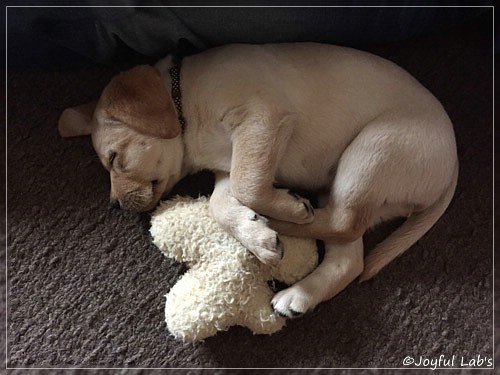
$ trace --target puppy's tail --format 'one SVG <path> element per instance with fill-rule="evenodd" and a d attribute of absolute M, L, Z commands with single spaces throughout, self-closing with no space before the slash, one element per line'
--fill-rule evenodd
<path fill-rule="evenodd" d="M 407 249 L 420 239 L 437 221 L 442 215 L 450 203 L 454 194 L 456 188 L 458 177 L 458 161 L 455 166 L 454 173 L 450 184 L 439 200 L 424 210 L 411 215 L 400 227 L 375 247 L 365 259 L 364 270 L 359 279 L 360 282 L 368 280 L 374 276 L 385 266 L 397 257 L 404 253 Z"/>

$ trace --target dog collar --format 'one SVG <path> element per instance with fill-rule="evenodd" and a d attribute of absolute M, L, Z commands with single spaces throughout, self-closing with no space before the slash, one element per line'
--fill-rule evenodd
<path fill-rule="evenodd" d="M 173 65 L 169 70 L 170 75 L 171 79 L 171 91 L 172 99 L 174 103 L 177 110 L 179 123 L 181 124 L 182 133 L 184 133 L 186 121 L 183 115 L 182 104 L 182 99 L 180 85 L 180 62 Z"/>

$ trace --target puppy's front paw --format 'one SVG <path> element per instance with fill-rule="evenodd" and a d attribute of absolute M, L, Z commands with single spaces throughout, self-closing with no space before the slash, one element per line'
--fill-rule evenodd
<path fill-rule="evenodd" d="M 287 193 L 292 196 L 295 200 L 295 209 L 291 217 L 284 219 L 297 224 L 306 224 L 311 223 L 314 219 L 314 211 L 313 207 L 308 199 L 302 197 L 290 191 Z"/>
<path fill-rule="evenodd" d="M 259 259 L 262 263 L 272 266 L 277 266 L 283 257 L 283 250 L 281 242 L 277 233 L 268 227 L 267 220 L 263 216 L 256 214 L 252 214 L 248 219 L 243 222 L 240 232 L 239 237 L 240 242 Z"/>
<path fill-rule="evenodd" d="M 293 318 L 299 317 L 316 306 L 313 296 L 308 293 L 304 290 L 296 285 L 295 285 L 276 294 L 271 302 L 274 310 L 277 314 L 284 317 Z"/>

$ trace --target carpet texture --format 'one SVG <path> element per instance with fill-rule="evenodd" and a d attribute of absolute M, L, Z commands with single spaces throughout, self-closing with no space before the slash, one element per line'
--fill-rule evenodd
<path fill-rule="evenodd" d="M 196 345 L 185 345 L 170 337 L 164 322 L 164 296 L 186 268 L 167 259 L 152 244 L 148 231 L 150 217 L 108 209 L 109 180 L 87 137 L 62 139 L 57 134 L 57 119 L 64 108 L 96 98 L 105 84 L 121 67 L 82 66 L 52 71 L 10 72 L 8 76 L 7 244 L 8 278 L 7 367 L 56 367 L 115 368 L 119 367 L 302 368 L 335 367 L 400 368 L 408 355 L 418 359 L 455 358 L 454 367 L 461 368 L 461 362 L 477 358 L 493 358 L 493 246 L 492 185 L 493 163 L 492 42 L 490 36 L 471 31 L 454 31 L 441 35 L 427 36 L 393 46 L 371 46 L 366 49 L 394 61 L 409 71 L 440 99 L 454 123 L 460 159 L 460 175 L 456 195 L 448 210 L 434 228 L 406 253 L 392 263 L 371 281 L 360 284 L 355 282 L 334 299 L 322 304 L 301 319 L 290 321 L 282 331 L 270 336 L 254 336 L 246 328 L 236 327 Z M 173 194 L 209 194 L 214 180 L 208 172 L 182 180 Z M 391 223 L 369 233 L 365 239 L 367 252 L 393 228 Z"/>

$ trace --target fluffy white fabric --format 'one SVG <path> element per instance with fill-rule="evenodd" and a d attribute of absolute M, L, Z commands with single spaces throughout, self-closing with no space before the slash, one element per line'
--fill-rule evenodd
<path fill-rule="evenodd" d="M 172 335 L 186 342 L 195 342 L 211 336 L 234 325 L 246 326 L 256 334 L 271 334 L 281 329 L 285 324 L 285 319 L 275 314 L 271 305 L 273 293 L 268 285 L 268 281 L 274 278 L 290 284 L 299 280 L 309 273 L 316 267 L 318 260 L 316 242 L 312 240 L 289 237 L 280 237 L 284 247 L 284 257 L 279 267 L 272 269 L 260 262 L 235 239 L 224 231 L 210 216 L 208 197 L 195 198 L 177 197 L 162 203 L 152 216 L 150 233 L 156 246 L 168 257 L 187 264 L 190 268 L 172 288 L 166 296 L 165 315 L 167 326 Z"/>

